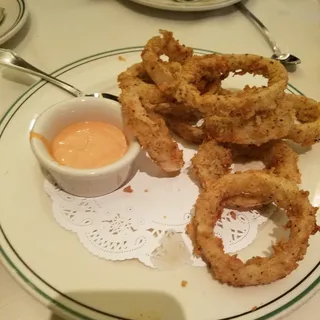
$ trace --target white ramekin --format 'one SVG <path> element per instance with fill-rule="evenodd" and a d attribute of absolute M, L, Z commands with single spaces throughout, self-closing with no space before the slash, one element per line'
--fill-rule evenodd
<path fill-rule="evenodd" d="M 95 169 L 78 169 L 65 166 L 59 164 L 52 158 L 48 149 L 40 139 L 31 136 L 30 142 L 34 154 L 42 168 L 49 172 L 60 187 L 67 192 L 74 195 L 84 197 L 95 197 L 107 194 L 119 188 L 128 179 L 133 164 L 140 151 L 140 145 L 130 132 L 124 127 L 121 110 L 121 105 L 114 101 L 102 98 L 86 97 L 68 99 L 47 109 L 36 119 L 31 131 L 42 136 L 50 143 L 59 132 L 67 126 L 80 121 L 104 121 L 117 127 L 123 131 L 127 139 L 128 145 L 128 149 L 125 155 L 118 161 L 109 165 Z"/>

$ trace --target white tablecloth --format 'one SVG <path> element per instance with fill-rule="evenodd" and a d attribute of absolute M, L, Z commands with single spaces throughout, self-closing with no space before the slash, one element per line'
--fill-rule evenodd
<path fill-rule="evenodd" d="M 142 45 L 161 28 L 172 30 L 182 43 L 195 47 L 215 50 L 219 52 L 242 53 L 246 52 L 270 56 L 270 49 L 259 31 L 242 15 L 232 7 L 217 11 L 201 13 L 183 13 L 159 11 L 136 5 L 127 0 L 28 0 L 30 15 L 29 20 L 21 32 L 2 46 L 15 50 L 28 61 L 47 72 L 51 72 L 63 65 L 88 55 L 112 49 L 133 46 Z M 320 101 L 320 6 L 318 0 L 249 0 L 247 5 L 270 29 L 283 49 L 288 49 L 301 58 L 303 62 L 294 73 L 290 74 L 290 82 L 307 95 Z M 10 277 L 0 264 L 0 320 L 59 320 L 45 308 L 23 291 Z M 0 116 L 2 116 L 11 104 L 37 79 L 6 69 L 0 69 Z M 308 319 L 308 320 L 319 319 L 318 304 L 320 304 L 320 294 L 318 293 L 302 307 L 285 319 L 295 320 Z"/>

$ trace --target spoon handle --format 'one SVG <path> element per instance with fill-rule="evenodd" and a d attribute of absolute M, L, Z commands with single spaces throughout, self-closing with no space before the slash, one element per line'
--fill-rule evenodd
<path fill-rule="evenodd" d="M 38 69 L 20 57 L 14 52 L 10 50 L 6 49 L 0 49 L 0 64 L 10 68 L 16 69 L 23 72 L 40 77 L 41 78 L 63 89 L 77 97 L 84 96 L 83 92 L 69 84 L 54 77 Z"/>
<path fill-rule="evenodd" d="M 267 38 L 268 39 L 273 51 L 276 55 L 280 55 L 281 54 L 281 50 L 272 36 L 270 32 L 264 24 L 250 11 L 247 8 L 242 2 L 239 2 L 234 5 L 245 15 L 245 16 L 252 20 L 259 26 L 261 31 L 264 33 Z"/>

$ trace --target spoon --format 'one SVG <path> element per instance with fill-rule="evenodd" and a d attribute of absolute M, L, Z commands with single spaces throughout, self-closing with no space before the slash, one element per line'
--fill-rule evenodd
<path fill-rule="evenodd" d="M 14 52 L 8 49 L 4 49 L 0 48 L 0 64 L 5 66 L 11 68 L 33 75 L 37 76 L 63 89 L 73 95 L 77 97 L 89 96 L 96 97 L 100 97 L 110 99 L 118 102 L 118 97 L 114 95 L 107 93 L 98 93 L 86 94 L 81 91 L 73 86 L 46 73 L 38 69 L 20 57 Z"/>
<path fill-rule="evenodd" d="M 254 21 L 265 35 L 273 51 L 273 53 L 272 58 L 279 61 L 284 65 L 287 66 L 291 66 L 296 65 L 301 63 L 301 60 L 297 57 L 287 52 L 282 52 L 276 42 L 267 28 L 253 13 L 249 11 L 245 5 L 241 2 L 239 2 L 234 5 L 245 15 L 245 16 Z"/>

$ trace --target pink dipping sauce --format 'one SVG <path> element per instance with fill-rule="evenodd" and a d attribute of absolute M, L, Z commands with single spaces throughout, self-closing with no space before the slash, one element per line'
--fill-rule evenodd
<path fill-rule="evenodd" d="M 75 168 L 84 169 L 88 169 L 99 168 L 113 163 L 122 158 L 127 151 L 128 147 L 125 135 L 121 130 L 114 126 L 104 122 L 94 121 L 87 121 L 75 123 L 63 129 L 53 140 L 51 146 L 51 155 L 59 164 Z"/>

